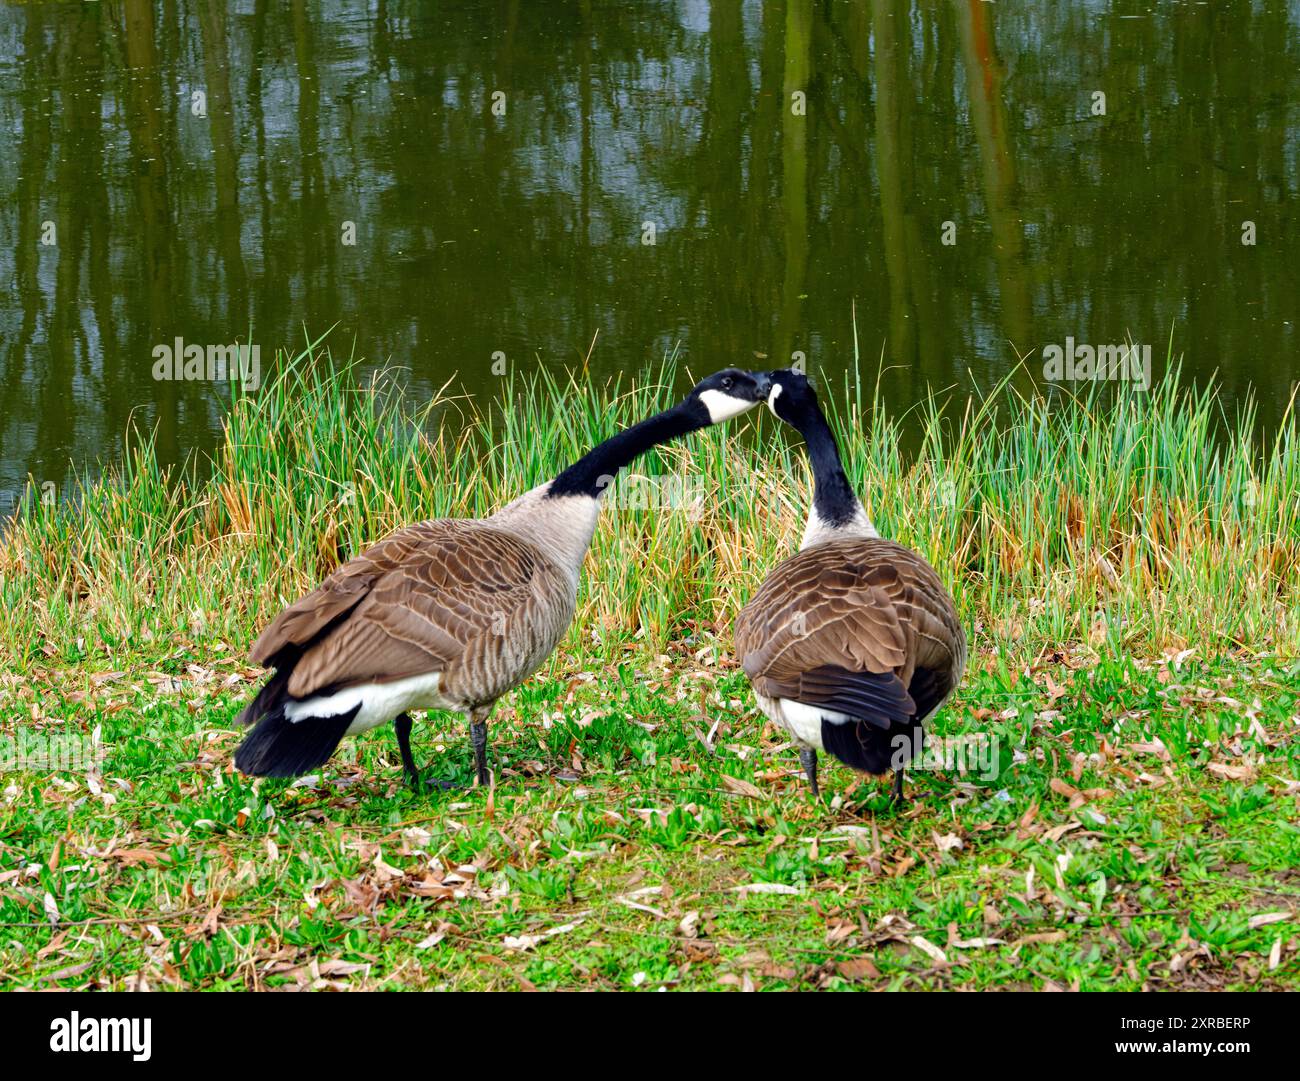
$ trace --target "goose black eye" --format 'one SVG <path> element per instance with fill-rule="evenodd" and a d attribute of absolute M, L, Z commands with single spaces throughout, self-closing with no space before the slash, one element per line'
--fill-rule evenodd
<path fill-rule="evenodd" d="M 721 382 L 722 389 L 727 391 L 731 390 L 734 385 L 734 379 L 730 376 L 724 376 Z"/>

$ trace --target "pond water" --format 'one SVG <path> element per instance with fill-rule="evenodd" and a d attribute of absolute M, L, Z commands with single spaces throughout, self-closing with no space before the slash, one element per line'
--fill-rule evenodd
<path fill-rule="evenodd" d="M 123 0 L 113 3 L 0 4 L 0 492 L 14 492 L 28 475 L 64 486 L 71 468 L 114 459 L 130 417 L 155 428 L 162 457 L 173 462 L 214 445 L 223 394 L 211 382 L 157 379 L 161 347 L 255 343 L 264 373 L 275 350 L 330 328 L 334 350 L 405 368 L 420 392 L 456 377 L 474 394 L 495 392 L 494 357 L 510 365 L 634 372 L 676 348 L 696 374 L 727 364 L 773 367 L 800 353 L 811 372 L 834 375 L 851 363 L 855 318 L 862 355 L 900 412 L 929 387 L 992 386 L 1027 356 L 1024 378 L 1044 386 L 1044 351 L 1148 343 L 1157 381 L 1170 345 L 1198 380 L 1216 372 L 1232 402 L 1257 394 L 1262 427 L 1277 423 L 1300 373 L 1300 4 L 1241 0 L 1195 3 L 848 0 L 495 2 Z"/>

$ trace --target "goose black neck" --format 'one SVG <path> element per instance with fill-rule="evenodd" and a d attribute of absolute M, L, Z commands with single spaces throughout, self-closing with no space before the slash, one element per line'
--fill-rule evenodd
<path fill-rule="evenodd" d="M 547 493 L 548 498 L 580 494 L 596 498 L 607 488 L 621 469 L 647 450 L 706 426 L 711 423 L 707 411 L 697 402 L 689 400 L 625 429 L 597 446 L 562 472 L 552 481 Z"/>
<path fill-rule="evenodd" d="M 854 520 L 860 508 L 860 503 L 845 473 L 835 439 L 830 427 L 818 404 L 814 401 L 801 405 L 791 421 L 805 439 L 814 476 L 814 507 L 818 516 L 829 525 L 845 525 Z"/>

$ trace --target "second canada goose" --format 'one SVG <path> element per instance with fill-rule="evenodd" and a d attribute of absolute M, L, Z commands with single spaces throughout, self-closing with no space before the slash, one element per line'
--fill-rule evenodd
<path fill-rule="evenodd" d="M 743 413 L 767 397 L 768 377 L 728 368 L 703 380 L 678 404 L 611 437 L 549 481 L 527 492 L 488 518 L 426 521 L 398 531 L 338 568 L 316 589 L 284 610 L 262 633 L 252 648 L 252 660 L 276 670 L 238 720 L 253 727 L 236 751 L 235 765 L 246 774 L 282 777 L 299 775 L 325 763 L 342 738 L 393 721 L 405 773 L 420 782 L 410 749 L 411 709 L 456 710 L 468 715 L 479 783 L 487 785 L 486 721 L 497 699 L 537 669 L 569 627 L 575 608 L 580 566 L 593 536 L 603 492 L 625 465 L 653 446 Z"/>
<path fill-rule="evenodd" d="M 817 750 L 824 750 L 853 768 L 877 776 L 894 769 L 894 799 L 901 799 L 905 764 L 921 745 L 924 724 L 958 686 L 966 658 L 966 640 L 953 603 L 934 570 L 921 556 L 901 545 L 880 538 L 846 477 L 835 441 L 808 379 L 798 371 L 771 372 L 770 409 L 804 436 L 813 469 L 815 489 L 800 552 L 775 568 L 740 614 L 735 627 L 736 650 L 764 714 L 785 728 L 797 746 L 814 798 L 818 797 Z"/>

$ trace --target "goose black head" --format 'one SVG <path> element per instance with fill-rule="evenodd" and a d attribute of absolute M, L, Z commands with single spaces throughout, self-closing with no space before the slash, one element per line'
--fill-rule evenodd
<path fill-rule="evenodd" d="M 810 409 L 818 409 L 816 392 L 805 374 L 794 369 L 775 370 L 769 373 L 770 382 L 767 403 L 773 414 L 785 422 L 797 425 L 798 420 Z"/>
<path fill-rule="evenodd" d="M 770 382 L 766 373 L 757 373 L 735 368 L 727 368 L 710 375 L 695 386 L 687 397 L 687 403 L 702 408 L 707 417 L 707 424 L 715 424 L 744 413 L 769 397 Z"/>

